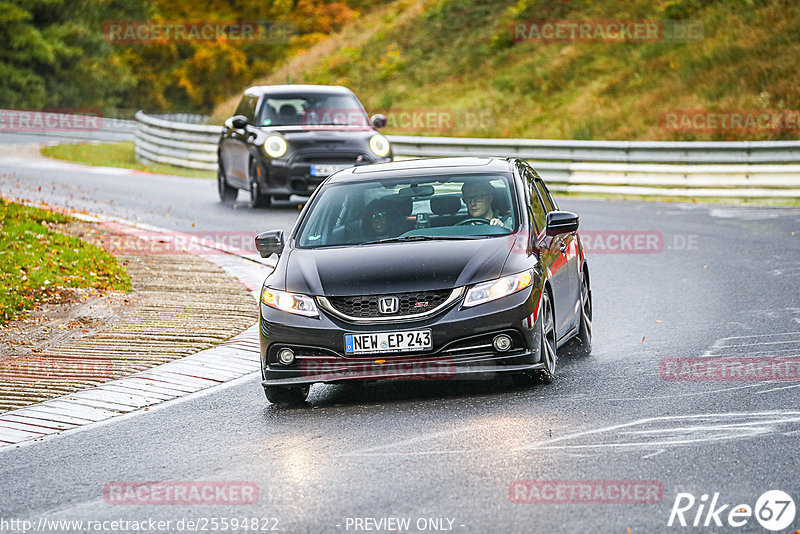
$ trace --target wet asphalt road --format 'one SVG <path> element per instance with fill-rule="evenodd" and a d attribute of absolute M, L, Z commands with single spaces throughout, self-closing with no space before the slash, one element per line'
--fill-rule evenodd
<path fill-rule="evenodd" d="M 99 521 L 122 520 L 172 520 L 167 531 L 180 532 L 177 521 L 219 518 L 275 518 L 282 532 L 392 532 L 393 523 L 374 524 L 363 519 L 409 518 L 409 532 L 671 532 L 769 532 L 752 517 L 739 529 L 727 524 L 729 508 L 740 503 L 754 506 L 760 495 L 773 488 L 788 492 L 800 509 L 800 401 L 800 381 L 670 381 L 660 375 L 661 360 L 672 358 L 743 357 L 800 357 L 800 209 L 565 199 L 561 207 L 581 214 L 581 229 L 594 240 L 627 231 L 646 231 L 661 236 L 659 249 L 635 253 L 589 252 L 594 302 L 594 351 L 588 358 L 560 354 L 558 379 L 552 384 L 518 389 L 507 379 L 465 382 L 385 382 L 360 388 L 315 385 L 305 408 L 280 409 L 267 403 L 256 375 L 117 420 L 27 446 L 0 451 L 0 518 Z M 290 226 L 298 211 L 291 203 L 272 210 L 252 211 L 244 200 L 230 207 L 217 202 L 214 181 L 145 175 L 119 175 L 43 166 L 0 157 L 0 193 L 115 216 L 176 230 L 253 232 Z M 103 488 L 114 481 L 246 481 L 259 486 L 258 503 L 250 505 L 184 506 L 107 504 Z M 642 481 L 660 488 L 658 503 L 647 504 L 519 503 L 509 497 L 526 498 L 512 483 L 530 481 Z M 729 507 L 719 516 L 724 527 L 667 527 L 671 509 L 679 492 L 713 495 Z M 799 516 L 779 532 L 800 530 Z M 690 525 L 698 509 L 697 504 L 684 514 Z M 261 521 L 258 527 L 274 527 L 275 521 Z"/>

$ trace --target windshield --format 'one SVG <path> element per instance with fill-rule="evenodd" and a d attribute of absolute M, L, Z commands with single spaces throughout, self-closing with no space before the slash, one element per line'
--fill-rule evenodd
<path fill-rule="evenodd" d="M 431 239 L 478 239 L 511 233 L 518 225 L 516 203 L 510 176 L 502 174 L 470 174 L 422 177 L 394 178 L 387 180 L 333 184 L 322 188 L 310 207 L 297 235 L 298 247 L 309 248 L 368 244 L 395 241 Z"/>
<path fill-rule="evenodd" d="M 338 125 L 365 126 L 369 123 L 368 118 L 360 103 L 353 95 L 345 94 L 287 94 L 283 95 L 267 95 L 259 112 L 259 117 L 257 122 L 259 126 L 290 126 L 294 125 L 309 126 Z"/>

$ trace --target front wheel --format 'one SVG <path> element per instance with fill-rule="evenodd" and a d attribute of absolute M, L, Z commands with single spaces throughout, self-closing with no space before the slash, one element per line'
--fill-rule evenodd
<path fill-rule="evenodd" d="M 256 177 L 256 163 L 251 160 L 250 169 L 250 204 L 251 208 L 255 209 L 268 207 L 270 204 L 270 197 L 262 193 Z"/>
<path fill-rule="evenodd" d="M 548 293 L 544 291 L 541 298 L 539 324 L 540 326 L 540 344 L 539 349 L 541 361 L 545 366 L 541 369 L 514 374 L 513 379 L 516 385 L 521 386 L 528 386 L 538 383 L 550 383 L 555 379 L 557 360 L 556 336 L 553 310 Z"/>
<path fill-rule="evenodd" d="M 217 177 L 218 193 L 221 201 L 226 203 L 235 201 L 238 194 L 238 189 L 227 184 L 224 168 L 221 162 L 218 164 Z"/>
<path fill-rule="evenodd" d="M 581 284 L 580 323 L 578 333 L 575 338 L 576 349 L 579 354 L 586 355 L 590 355 L 592 348 L 592 297 L 586 275 L 584 274 Z"/>
<path fill-rule="evenodd" d="M 270 402 L 277 405 L 286 406 L 294 406 L 302 404 L 306 400 L 310 390 L 310 385 L 305 385 L 298 387 L 264 386 L 265 395 Z"/>

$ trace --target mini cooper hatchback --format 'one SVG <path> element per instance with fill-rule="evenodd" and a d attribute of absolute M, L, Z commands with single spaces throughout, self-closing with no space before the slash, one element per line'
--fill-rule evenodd
<path fill-rule="evenodd" d="M 336 171 L 356 165 L 392 161 L 392 151 L 388 140 L 376 131 L 387 124 L 385 115 L 375 115 L 369 119 L 361 103 L 349 89 L 337 86 L 293 85 L 251 87 L 246 90 L 234 116 L 227 120 L 218 144 L 218 168 L 217 183 L 220 200 L 231 203 L 237 196 L 240 188 L 249 192 L 251 208 L 268 207 L 273 199 L 287 200 L 293 195 L 308 197 L 324 179 Z"/>

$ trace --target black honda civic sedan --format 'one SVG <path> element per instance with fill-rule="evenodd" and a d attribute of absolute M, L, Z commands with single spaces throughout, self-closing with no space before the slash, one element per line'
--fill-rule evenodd
<path fill-rule="evenodd" d="M 275 271 L 264 281 L 260 302 L 260 337 L 263 386 L 268 400 L 282 405 L 305 401 L 311 384 L 397 378 L 446 380 L 509 372 L 517 383 L 549 382 L 555 377 L 558 349 L 570 340 L 578 353 L 591 351 L 592 298 L 588 266 L 578 232 L 578 215 L 560 210 L 543 181 L 527 162 L 517 159 L 473 158 L 445 158 L 412 160 L 355 167 L 335 173 L 315 191 L 287 237 L 280 229 L 258 234 L 255 245 L 262 256 L 279 255 Z"/>
<path fill-rule="evenodd" d="M 312 85 L 254 86 L 246 90 L 234 115 L 226 121 L 218 146 L 218 169 L 217 182 L 220 199 L 224 202 L 234 201 L 240 188 L 249 191 L 251 208 L 268 207 L 272 199 L 288 200 L 290 195 L 309 196 L 323 180 L 336 171 L 355 165 L 392 161 L 392 151 L 388 140 L 376 130 L 386 125 L 386 117 L 378 114 L 369 119 L 363 106 L 352 92 L 345 87 Z"/>

